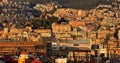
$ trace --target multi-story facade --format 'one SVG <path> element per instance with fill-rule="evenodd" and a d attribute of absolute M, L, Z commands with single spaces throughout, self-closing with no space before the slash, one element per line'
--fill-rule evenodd
<path fill-rule="evenodd" d="M 69 32 L 71 31 L 71 27 L 68 23 L 64 22 L 60 23 L 62 24 L 53 23 L 52 26 L 52 30 L 54 33 L 58 33 Z"/>

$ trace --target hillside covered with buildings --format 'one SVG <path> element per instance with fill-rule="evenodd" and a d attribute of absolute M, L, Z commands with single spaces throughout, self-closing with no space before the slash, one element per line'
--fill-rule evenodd
<path fill-rule="evenodd" d="M 15 50 L 14 53 L 18 50 L 16 47 L 24 50 L 28 52 L 36 52 L 36 51 L 44 53 L 49 56 L 56 56 L 63 55 L 67 57 L 67 54 L 71 60 L 71 56 L 69 56 L 70 51 L 75 51 L 76 53 L 80 58 L 77 59 L 82 60 L 90 61 L 91 54 L 92 55 L 96 57 L 98 56 L 104 58 L 113 58 L 119 56 L 120 56 L 120 0 L 114 0 L 116 1 L 110 0 L 104 0 L 108 3 L 103 3 L 99 4 L 93 8 L 88 10 L 83 9 L 69 8 L 64 7 L 57 3 L 53 2 L 51 2 L 43 4 L 37 3 L 38 4 L 33 4 L 27 1 L 22 2 L 18 2 L 3 0 L 0 4 L 0 42 L 0 46 L 2 51 L 7 50 L 11 51 Z M 6 45 L 6 48 L 4 42 L 11 42 L 10 45 Z M 69 4 L 75 3 L 75 7 L 79 5 L 80 4 L 78 4 L 74 2 L 70 3 Z M 33 48 L 33 50 L 27 49 L 28 46 Z M 93 46 L 98 46 L 98 48 L 96 47 L 94 48 Z M 97 49 L 98 53 L 95 52 Z M 8 46 L 12 46 L 10 47 L 8 49 Z M 74 0 L 69 0 L 69 1 L 73 1 Z M 76 0 L 76 2 L 80 1 Z M 67 3 L 67 0 L 66 2 L 63 3 Z M 20 44 L 23 46 L 18 45 Z M 24 45 L 22 45 L 23 42 Z M 61 3 L 63 2 L 62 0 Z M 14 44 L 12 43 L 15 42 Z M 30 45 L 33 44 L 35 45 Z M 90 57 L 85 57 L 88 56 Z"/>

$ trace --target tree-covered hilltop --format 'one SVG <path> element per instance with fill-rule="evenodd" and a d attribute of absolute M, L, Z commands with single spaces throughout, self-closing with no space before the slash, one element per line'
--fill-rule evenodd
<path fill-rule="evenodd" d="M 59 2 L 57 3 L 63 6 L 64 7 L 66 7 L 69 8 L 67 7 L 71 8 L 84 9 L 91 9 L 95 7 L 102 2 L 99 2 L 102 0 L 11 0 L 14 1 L 28 1 L 34 3 L 42 3 L 42 4 L 50 2 Z M 106 1 L 107 0 L 103 0 L 103 2 L 102 3 Z"/>
<path fill-rule="evenodd" d="M 47 19 L 36 20 L 36 19 L 31 20 L 31 24 L 33 29 L 45 28 L 46 29 L 51 29 L 51 26 L 53 22 L 57 22 L 58 20 L 58 18 L 53 16 L 54 17 L 50 17 Z"/>

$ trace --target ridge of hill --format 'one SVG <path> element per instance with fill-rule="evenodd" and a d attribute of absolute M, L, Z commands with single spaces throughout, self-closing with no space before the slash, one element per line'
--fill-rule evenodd
<path fill-rule="evenodd" d="M 28 1 L 34 3 L 41 3 L 42 4 L 50 2 L 57 2 L 61 5 L 66 8 L 70 8 L 83 9 L 91 9 L 95 7 L 101 3 L 100 1 L 102 0 L 11 0 L 14 1 Z M 104 0 L 102 3 L 104 3 L 106 1 Z"/>

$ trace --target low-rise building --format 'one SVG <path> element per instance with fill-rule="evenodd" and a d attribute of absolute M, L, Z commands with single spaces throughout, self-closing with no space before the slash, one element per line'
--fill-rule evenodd
<path fill-rule="evenodd" d="M 40 34 L 42 38 L 43 37 L 51 37 L 52 31 L 51 33 L 51 29 L 35 29 L 34 32 Z"/>
<path fill-rule="evenodd" d="M 60 33 L 67 32 L 71 32 L 71 25 L 67 24 L 69 23 L 63 22 L 60 24 L 56 23 L 52 23 L 52 31 L 55 33 Z"/>
<path fill-rule="evenodd" d="M 85 26 L 86 22 L 85 24 L 85 21 L 70 21 L 69 23 L 72 27 L 76 27 Z"/>

